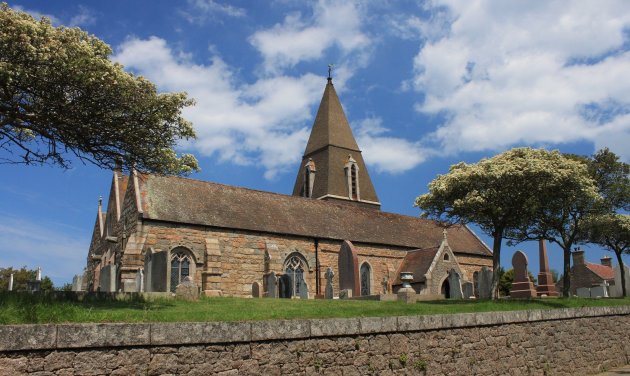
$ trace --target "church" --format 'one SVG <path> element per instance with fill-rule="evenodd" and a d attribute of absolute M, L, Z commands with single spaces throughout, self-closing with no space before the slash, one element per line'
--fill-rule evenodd
<path fill-rule="evenodd" d="M 347 276 L 358 279 L 352 295 L 368 296 L 395 291 L 400 287 L 399 273 L 406 270 L 414 273 L 413 287 L 419 294 L 448 295 L 448 271 L 454 269 L 464 281 L 473 282 L 482 267 L 492 268 L 492 252 L 467 226 L 456 225 L 445 229 L 435 221 L 380 211 L 381 203 L 330 77 L 329 77 L 295 181 L 292 196 L 173 176 L 162 176 L 132 171 L 127 177 L 119 167 L 114 170 L 106 210 L 100 200 L 89 251 L 83 285 L 88 291 L 171 292 L 188 276 L 206 296 L 268 296 L 314 298 L 323 296 L 328 274 L 333 280 L 334 293 L 337 297 Z M 344 247 L 350 249 L 354 267 L 342 267 L 338 256 Z M 279 290 L 268 283 L 270 274 L 284 282 Z"/>

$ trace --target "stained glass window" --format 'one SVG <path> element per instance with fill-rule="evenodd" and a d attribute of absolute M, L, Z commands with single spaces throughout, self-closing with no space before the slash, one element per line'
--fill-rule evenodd
<path fill-rule="evenodd" d="M 285 265 L 285 274 L 289 277 L 290 281 L 290 296 L 286 297 L 297 296 L 303 297 L 307 296 L 306 285 L 304 278 L 304 261 L 299 255 L 295 254 L 286 259 Z"/>

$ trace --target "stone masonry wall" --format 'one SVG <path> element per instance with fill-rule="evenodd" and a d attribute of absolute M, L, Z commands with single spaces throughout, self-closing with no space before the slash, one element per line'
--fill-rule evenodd
<path fill-rule="evenodd" d="M 316 375 L 580 375 L 592 374 L 628 363 L 630 358 L 630 307 L 590 308 L 525 311 L 425 316 L 215 323 L 90 324 L 0 326 L 0 375 L 151 375 L 174 374 L 199 375 L 278 375 L 283 374 Z"/>
<path fill-rule="evenodd" d="M 270 255 L 269 270 L 282 274 L 285 260 L 292 252 L 297 252 L 304 256 L 308 264 L 304 276 L 311 298 L 316 294 L 315 240 L 311 238 L 295 236 L 263 233 L 252 231 L 218 229 L 201 226 L 180 225 L 151 221 L 146 221 L 142 226 L 142 233 L 137 233 L 137 239 L 146 239 L 143 245 L 144 249 L 169 250 L 179 246 L 187 248 L 194 254 L 197 262 L 195 281 L 204 290 L 220 290 L 225 295 L 245 297 L 251 296 L 251 283 L 258 282 L 262 287 L 265 271 L 265 251 Z M 371 268 L 371 291 L 376 294 L 382 292 L 382 279 L 387 276 L 391 284 L 395 278 L 397 270 L 408 249 L 401 247 L 353 243 L 358 254 L 359 267 L 363 262 L 368 262 Z M 326 283 L 325 272 L 329 266 L 334 272 L 334 291 L 337 296 L 339 287 L 338 254 L 342 241 L 319 240 L 318 249 L 320 268 L 320 290 L 323 295 Z M 481 265 L 493 265 L 491 260 L 478 257 L 463 257 L 464 264 L 462 270 L 480 270 Z M 467 279 L 472 282 L 472 271 Z"/>

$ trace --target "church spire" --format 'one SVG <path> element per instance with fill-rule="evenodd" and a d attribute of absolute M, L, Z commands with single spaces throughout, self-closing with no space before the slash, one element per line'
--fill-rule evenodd
<path fill-rule="evenodd" d="M 353 204 L 364 207 L 380 208 L 380 204 L 361 154 L 359 147 L 354 137 L 334 87 L 329 66 L 329 76 L 303 157 L 294 187 L 293 195 Z"/>

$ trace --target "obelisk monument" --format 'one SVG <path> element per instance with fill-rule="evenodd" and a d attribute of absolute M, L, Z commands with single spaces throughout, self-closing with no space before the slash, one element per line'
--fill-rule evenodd
<path fill-rule="evenodd" d="M 536 289 L 539 297 L 543 295 L 550 296 L 559 296 L 552 278 L 552 274 L 550 273 L 547 252 L 545 239 L 539 239 L 539 250 L 540 270 L 538 276 L 538 285 Z"/>

